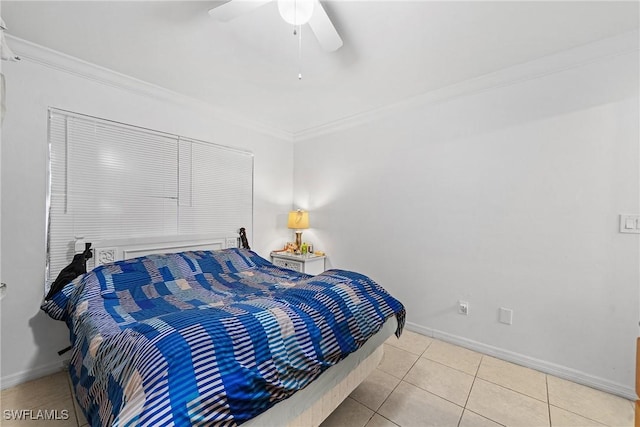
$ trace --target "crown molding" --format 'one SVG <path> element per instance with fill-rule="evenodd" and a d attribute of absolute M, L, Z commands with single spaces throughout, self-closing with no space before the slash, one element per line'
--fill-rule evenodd
<path fill-rule="evenodd" d="M 290 142 L 298 142 L 359 126 L 408 109 L 420 108 L 462 97 L 521 83 L 617 56 L 637 53 L 639 46 L 639 30 L 632 31 L 566 50 L 448 86 L 420 94 L 404 100 L 342 118 L 296 132 L 290 132 L 269 124 L 254 121 L 227 111 L 220 107 L 205 102 L 82 60 L 74 57 L 10 35 L 6 35 L 12 47 L 21 58 L 106 85 L 164 101 L 168 101 L 203 111 L 229 123 Z"/>
<path fill-rule="evenodd" d="M 639 48 L 639 30 L 629 32 L 566 50 L 471 79 L 442 88 L 431 91 L 394 103 L 293 133 L 294 142 L 299 142 L 362 125 L 380 119 L 385 116 L 410 109 L 420 108 L 454 99 L 529 81 L 574 68 L 609 59 L 613 57 L 636 53 Z"/>
<path fill-rule="evenodd" d="M 118 72 L 80 59 L 17 37 L 7 34 L 5 35 L 15 53 L 23 60 L 34 62 L 49 68 L 75 75 L 104 85 L 120 89 L 159 100 L 171 102 L 183 106 L 200 110 L 228 123 L 291 142 L 293 141 L 293 133 L 278 128 L 269 124 L 253 121 L 227 111 L 222 108 L 191 97 Z"/>

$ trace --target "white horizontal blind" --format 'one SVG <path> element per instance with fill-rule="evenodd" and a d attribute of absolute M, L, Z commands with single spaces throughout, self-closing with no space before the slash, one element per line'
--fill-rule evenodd
<path fill-rule="evenodd" d="M 218 233 L 228 235 L 243 227 L 252 230 L 253 155 L 249 153 L 217 145 L 59 110 L 51 109 L 49 116 L 50 170 L 49 215 L 47 241 L 48 254 L 46 291 L 58 274 L 73 258 L 75 238 L 82 237 L 89 241 L 94 240 Z"/>
<path fill-rule="evenodd" d="M 191 161 L 187 168 L 191 178 L 191 186 L 184 195 L 182 186 L 178 228 L 180 234 L 211 233 L 222 233 L 234 224 L 247 224 L 251 223 L 252 199 L 252 173 L 240 175 L 231 172 L 238 170 L 252 170 L 252 157 L 247 155 L 243 156 L 234 151 L 222 149 L 213 145 L 191 140 L 182 140 L 181 147 L 188 145 L 191 147 L 180 151 L 189 152 Z M 235 207 L 229 210 L 225 207 Z"/>

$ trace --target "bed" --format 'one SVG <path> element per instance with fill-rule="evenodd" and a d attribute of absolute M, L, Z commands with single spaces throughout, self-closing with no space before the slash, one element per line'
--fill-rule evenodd
<path fill-rule="evenodd" d="M 359 273 L 335 269 L 312 276 L 277 267 L 250 250 L 230 247 L 230 239 L 211 250 L 201 245 L 195 249 L 161 255 L 159 247 L 148 250 L 131 250 L 128 254 L 113 248 L 95 248 L 96 267 L 69 283 L 41 306 L 54 319 L 65 321 L 69 328 L 72 347 L 69 370 L 77 400 L 91 426 L 230 425 L 264 426 L 275 425 L 318 425 L 376 367 L 382 356 L 382 343 L 393 334 L 400 335 L 404 324 L 405 308 L 371 279 Z"/>

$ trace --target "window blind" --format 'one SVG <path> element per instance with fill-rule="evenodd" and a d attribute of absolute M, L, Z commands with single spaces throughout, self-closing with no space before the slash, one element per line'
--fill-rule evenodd
<path fill-rule="evenodd" d="M 253 186 L 253 153 L 219 145 L 56 109 L 49 109 L 49 174 L 46 291 L 61 269 L 73 259 L 75 239 L 81 237 L 89 241 L 93 240 L 202 234 L 228 234 L 244 227 L 252 234 Z"/>

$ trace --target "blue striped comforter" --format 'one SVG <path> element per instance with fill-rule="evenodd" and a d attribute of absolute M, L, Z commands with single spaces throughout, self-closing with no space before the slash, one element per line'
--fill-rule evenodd
<path fill-rule="evenodd" d="M 239 249 L 148 256 L 101 266 L 71 282 L 42 307 L 51 317 L 67 322 L 73 346 L 70 373 L 78 401 L 92 426 L 237 425 L 249 420 L 310 383 L 325 370 L 356 350 L 379 329 L 388 317 L 398 316 L 398 336 L 404 323 L 405 307 L 370 279 L 358 273 L 339 270 L 329 270 L 317 276 L 310 276 L 279 268 L 250 251 Z"/>

